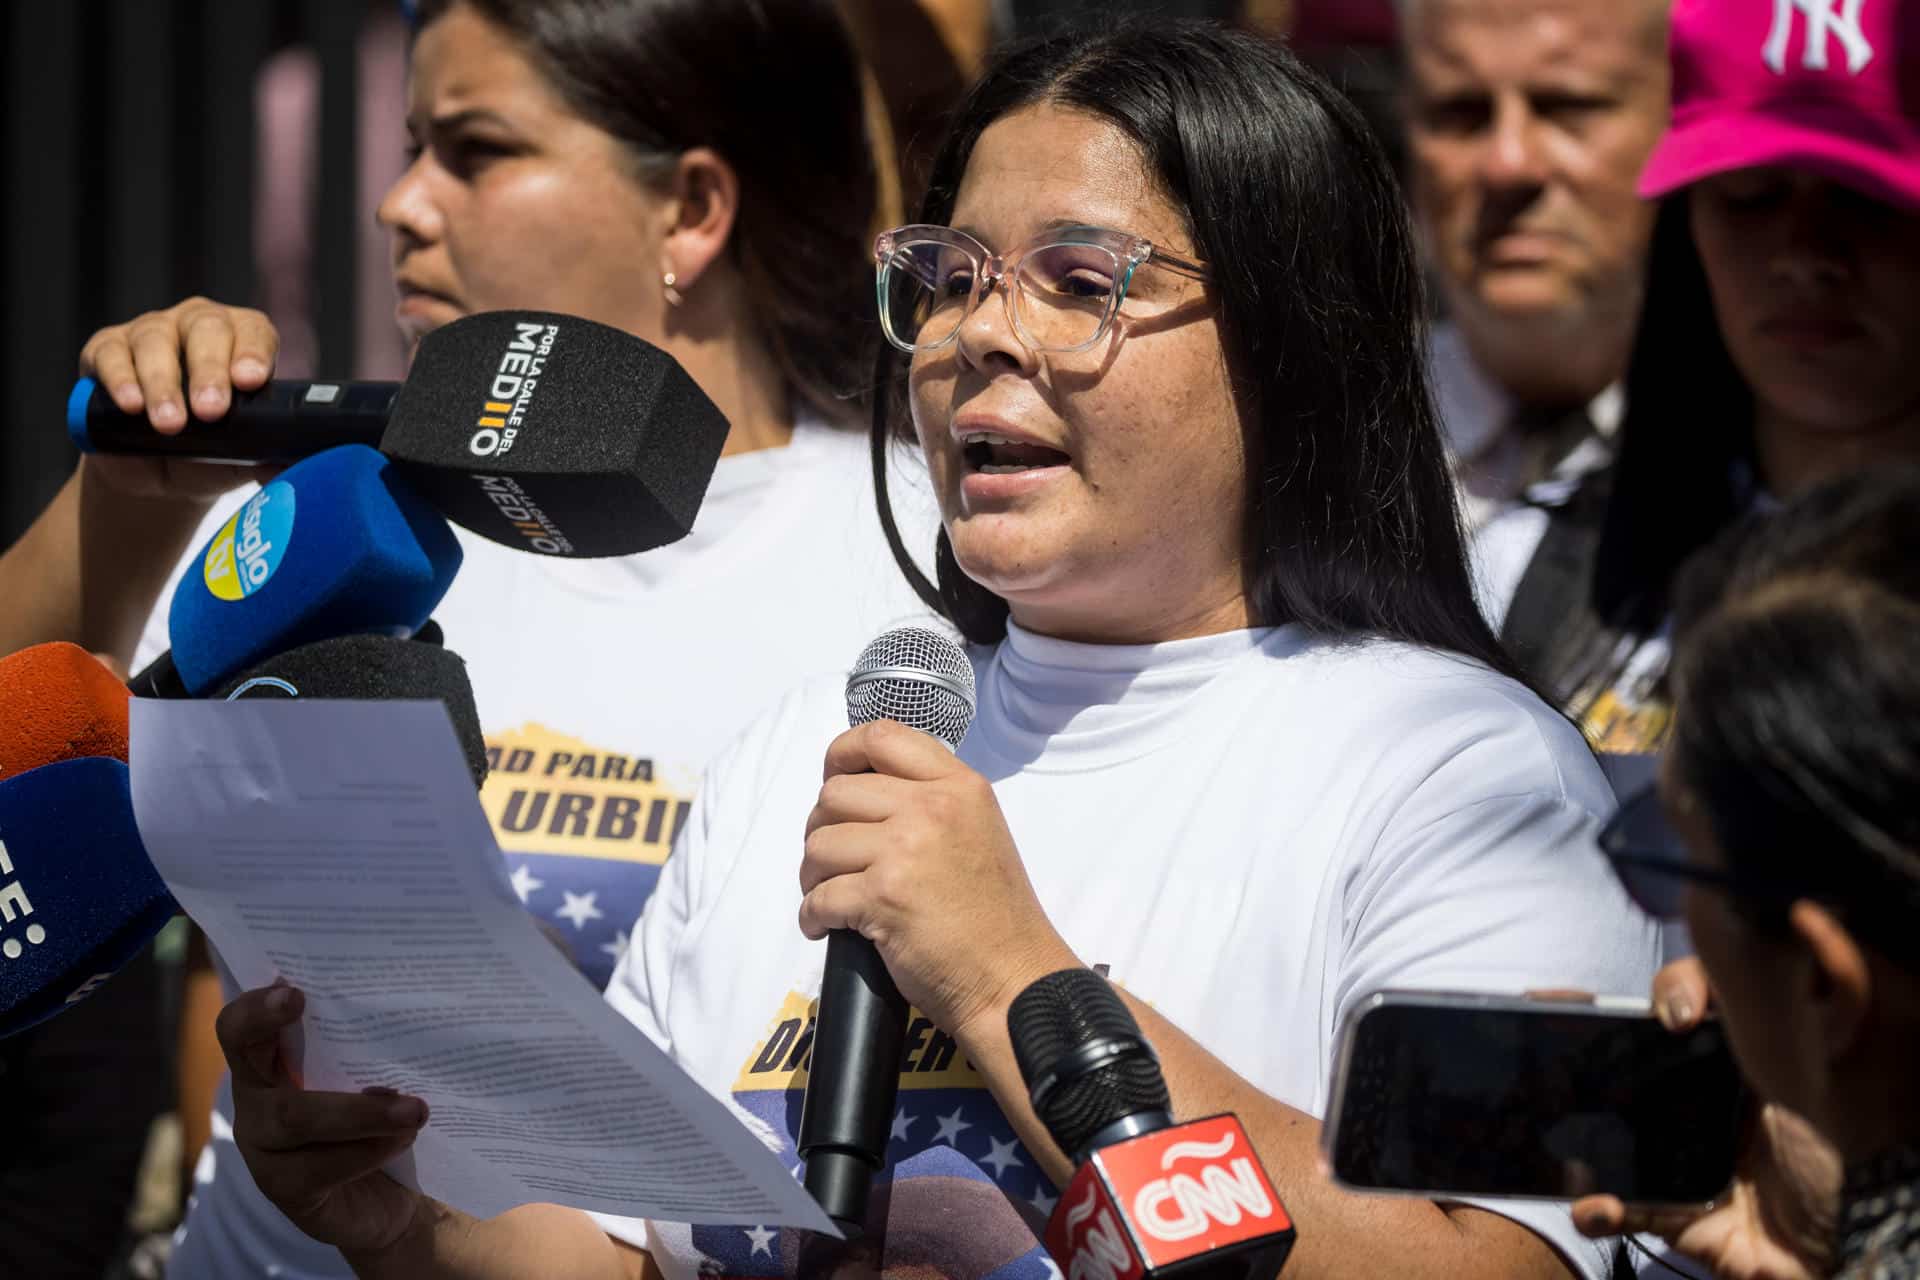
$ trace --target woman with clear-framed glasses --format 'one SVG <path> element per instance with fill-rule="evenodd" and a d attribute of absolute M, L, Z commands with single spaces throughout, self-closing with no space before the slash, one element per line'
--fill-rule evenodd
<path fill-rule="evenodd" d="M 223 1031 L 254 1120 L 238 1139 L 261 1183 L 308 1230 L 344 1236 L 363 1275 L 633 1274 L 981 1276 L 1058 1276 L 1036 1239 L 1070 1167 L 1029 1106 L 1008 1038 L 1008 1002 L 1037 977 L 1068 967 L 1104 966 L 1157 1048 L 1178 1116 L 1238 1113 L 1300 1228 L 1289 1276 L 1604 1275 L 1606 1262 L 1556 1206 L 1383 1201 L 1338 1191 L 1319 1168 L 1317 1131 L 1336 1026 L 1355 1001 L 1383 986 L 1644 990 L 1656 943 L 1590 846 L 1610 795 L 1579 735 L 1515 679 L 1476 611 L 1422 360 L 1418 271 L 1395 181 L 1364 123 L 1332 88 L 1271 43 L 1207 26 L 1159 24 L 1032 42 L 1007 51 L 963 103 L 915 222 L 877 238 L 876 465 L 897 441 L 918 444 L 942 509 L 931 583 L 890 529 L 905 571 L 972 645 L 979 710 L 958 752 L 885 720 L 846 732 L 841 681 L 799 688 L 716 763 L 607 998 L 791 1160 L 826 932 L 847 927 L 868 936 L 913 1006 L 887 1155 L 863 1239 L 836 1258 L 778 1228 L 595 1220 L 545 1205 L 479 1223 L 341 1158 L 329 1139 L 350 1131 L 391 1153 L 413 1136 L 358 1099 L 306 1094 L 259 1065 L 259 1050 L 299 1015 L 299 998 L 250 991 L 228 1007 Z M 366 1232 L 328 1208 L 377 1198 L 386 1232 Z"/>

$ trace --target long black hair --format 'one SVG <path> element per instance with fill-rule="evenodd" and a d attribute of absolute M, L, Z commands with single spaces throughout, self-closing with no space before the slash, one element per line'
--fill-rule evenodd
<path fill-rule="evenodd" d="M 744 275 L 754 320 L 796 392 L 829 418 L 858 421 L 874 344 L 871 297 L 866 266 L 877 197 L 875 158 L 867 135 L 858 56 L 833 0 L 420 0 L 420 29 L 462 5 L 501 29 L 527 54 L 572 112 L 626 144 L 645 174 L 659 161 L 695 147 L 712 147 L 734 168 L 741 185 L 740 209 L 728 250 Z"/>
<path fill-rule="evenodd" d="M 1402 196 L 1381 148 L 1356 110 L 1329 84 L 1273 42 L 1206 23 L 1158 21 L 1034 39 L 1005 51 L 967 95 L 936 158 L 919 221 L 948 223 L 972 149 L 993 121 L 1041 101 L 1095 115 L 1129 136 L 1158 187 L 1182 213 L 1197 256 L 1211 263 L 1211 285 L 1246 435 L 1245 590 L 1256 624 L 1297 623 L 1321 633 L 1377 635 L 1463 653 L 1505 673 L 1513 667 L 1475 608 L 1455 499 L 1427 380 L 1421 280 Z M 901 544 L 885 500 L 885 450 L 890 440 L 911 437 L 904 392 L 907 362 L 889 347 L 879 357 L 872 444 L 883 517 L 895 555 L 921 595 L 976 643 L 1004 637 L 1008 604 L 961 574 L 944 531 L 936 548 L 937 586 L 927 583 Z"/>
<path fill-rule="evenodd" d="M 1753 397 L 1725 346 L 1690 226 L 1686 193 L 1667 197 L 1658 213 L 1649 253 L 1643 312 L 1625 379 L 1626 403 L 1608 506 L 1595 557 L 1591 604 L 1598 617 L 1614 625 L 1651 632 L 1667 612 L 1673 579 L 1681 564 L 1745 510 L 1753 481 Z"/>
<path fill-rule="evenodd" d="M 1920 755 L 1920 468 L 1898 466 L 1857 473 L 1811 489 L 1781 512 L 1737 521 L 1682 571 L 1675 590 L 1673 681 L 1677 709 L 1670 751 L 1676 777 L 1695 794 L 1730 868 L 1828 900 L 1880 947 L 1920 970 Z"/>

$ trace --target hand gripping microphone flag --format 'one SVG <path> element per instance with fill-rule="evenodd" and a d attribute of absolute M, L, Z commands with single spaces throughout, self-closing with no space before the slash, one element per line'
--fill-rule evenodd
<path fill-rule="evenodd" d="M 466 315 L 423 337 L 405 383 L 283 382 L 238 397 L 224 419 L 163 436 L 139 416 L 123 414 L 90 378 L 77 382 L 68 401 L 68 431 L 81 451 L 248 462 L 292 462 L 345 443 L 377 448 L 390 458 L 404 482 L 449 520 L 486 539 L 538 554 L 578 559 L 633 554 L 680 539 L 690 530 L 729 431 L 728 422 L 689 375 L 665 352 L 623 331 L 572 316 L 530 310 Z"/>

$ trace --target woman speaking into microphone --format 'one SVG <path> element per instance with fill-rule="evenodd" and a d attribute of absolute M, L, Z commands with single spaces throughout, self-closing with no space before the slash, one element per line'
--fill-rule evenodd
<path fill-rule="evenodd" d="M 1301 1232 L 1289 1276 L 1600 1275 L 1604 1267 L 1556 1206 L 1367 1199 L 1338 1191 L 1318 1169 L 1317 1137 L 1336 1025 L 1356 1000 L 1381 987 L 1645 989 L 1656 941 L 1588 844 L 1610 795 L 1579 735 L 1517 680 L 1476 612 L 1421 355 L 1419 275 L 1394 179 L 1359 115 L 1279 47 L 1205 25 L 1152 25 L 1023 45 L 1006 53 L 963 103 L 916 221 L 877 238 L 879 321 L 888 341 L 875 431 L 917 439 L 941 505 L 937 595 L 973 647 L 979 711 L 958 752 L 885 720 L 847 731 L 839 681 L 800 688 L 716 762 L 607 998 L 790 1151 L 805 1077 L 804 1026 L 830 929 L 867 936 L 915 1009 L 863 1266 L 884 1275 L 1057 1275 L 1034 1238 L 1068 1166 L 1028 1106 L 1007 1036 L 1007 1005 L 1032 979 L 1067 966 L 1105 965 L 1160 1053 L 1177 1114 L 1239 1113 Z M 379 1174 L 425 1113 L 411 1101 L 301 1093 L 262 1052 L 300 1012 L 299 997 L 254 990 L 222 1014 L 222 1039 L 236 1075 L 236 1140 L 261 1186 L 302 1229 L 342 1247 L 363 1276 L 821 1275 L 788 1231 L 606 1220 L 543 1205 L 476 1222 Z"/>

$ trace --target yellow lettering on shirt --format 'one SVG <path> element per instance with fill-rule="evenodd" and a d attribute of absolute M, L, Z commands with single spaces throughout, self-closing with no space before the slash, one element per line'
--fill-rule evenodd
<path fill-rule="evenodd" d="M 804 1089 L 807 1083 L 817 1008 L 815 999 L 790 991 L 746 1057 L 732 1087 L 733 1092 Z M 957 1048 L 955 1041 L 916 1009 L 910 1009 L 899 1081 L 902 1090 L 969 1088 L 986 1088 L 982 1076 Z"/>
<path fill-rule="evenodd" d="M 573 856 L 659 865 L 664 862 L 691 809 L 691 792 L 657 776 L 653 761 L 641 755 L 602 748 L 532 723 L 485 738 L 490 773 L 479 797 L 501 847 L 507 853 Z"/>

